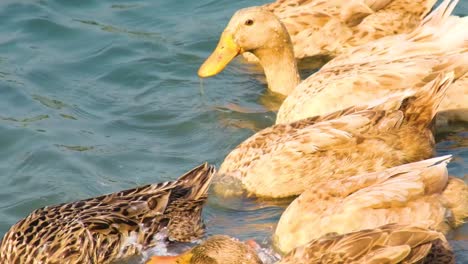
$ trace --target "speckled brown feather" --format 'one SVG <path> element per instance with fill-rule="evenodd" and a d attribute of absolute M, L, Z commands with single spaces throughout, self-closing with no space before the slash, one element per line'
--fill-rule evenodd
<path fill-rule="evenodd" d="M 190 262 L 190 264 L 257 264 L 262 264 L 262 262 L 254 250 L 243 243 L 230 237 L 222 235 L 217 235 L 209 238 L 201 244 L 197 246 L 190 251 L 192 255 Z"/>
<path fill-rule="evenodd" d="M 169 239 L 180 241 L 189 241 L 200 237 L 203 233 L 203 226 L 201 218 L 201 208 L 206 198 L 206 194 L 214 172 L 214 167 L 204 164 L 181 176 L 177 181 L 149 185 L 75 202 L 46 207 L 36 210 L 13 226 L 5 235 L 0 246 L 0 257 L 2 264 L 19 263 L 111 263 L 118 259 L 134 255 L 153 245 L 153 236 L 167 227 Z"/>
<path fill-rule="evenodd" d="M 343 235 L 326 237 L 311 241 L 305 245 L 295 249 L 281 260 L 278 264 L 308 264 L 319 263 L 323 264 L 342 263 L 356 264 L 359 263 L 375 264 L 384 263 L 390 264 L 405 263 L 409 264 L 416 263 L 429 263 L 450 264 L 455 263 L 453 253 L 445 238 L 441 233 L 420 227 L 394 224 L 389 224 L 373 229 L 367 229 Z"/>
<path fill-rule="evenodd" d="M 320 182 L 327 181 L 366 172 L 370 172 L 432 157 L 434 142 L 430 127 L 432 118 L 443 95 L 452 82 L 452 77 L 437 78 L 415 94 L 408 89 L 405 93 L 400 93 L 369 105 L 352 107 L 323 116 L 312 117 L 288 124 L 280 124 L 264 129 L 243 142 L 226 157 L 219 171 L 219 176 L 214 183 L 218 192 L 228 194 L 229 190 L 222 187 L 232 179 L 239 180 L 248 193 L 258 196 L 277 198 L 298 195 L 310 186 Z"/>
<path fill-rule="evenodd" d="M 409 87 L 416 89 L 422 87 L 439 74 L 446 72 L 455 71 L 455 79 L 462 78 L 468 71 L 468 34 L 465 29 L 468 24 L 468 19 L 449 16 L 458 1 L 445 0 L 440 7 L 428 16 L 414 32 L 380 39 L 348 50 L 328 63 L 320 70 L 299 84 L 288 96 L 280 107 L 277 117 L 277 124 L 295 121 L 311 116 L 320 115 L 333 111 L 387 96 L 393 93 L 403 91 Z M 442 103 L 443 109 L 455 101 L 464 103 L 461 97 L 452 96 L 447 99 L 450 103 Z M 464 87 L 460 87 L 454 94 L 460 94 L 460 91 L 465 91 Z"/>

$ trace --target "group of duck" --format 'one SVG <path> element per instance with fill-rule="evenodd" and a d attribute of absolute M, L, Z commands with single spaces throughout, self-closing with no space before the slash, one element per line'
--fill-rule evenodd
<path fill-rule="evenodd" d="M 238 54 L 263 66 L 269 90 L 286 97 L 278 112 L 276 124 L 258 132 L 239 145 L 227 156 L 217 172 L 212 165 L 202 164 L 174 181 L 149 185 L 89 199 L 38 209 L 11 227 L 0 244 L 0 263 L 111 263 L 137 255 L 156 245 L 161 238 L 168 243 L 196 241 L 204 236 L 204 228 L 201 213 L 209 189 L 221 196 L 245 195 L 266 198 L 296 197 L 281 216 L 273 236 L 274 248 L 284 256 L 279 263 L 454 263 L 454 256 L 445 236 L 450 229 L 461 225 L 468 216 L 468 185 L 462 180 L 448 175 L 447 168 L 450 156 L 434 157 L 434 140 L 433 133 L 435 117 L 456 118 L 467 122 L 468 98 L 468 18 L 453 16 L 452 12 L 458 1 L 446 0 L 433 10 L 436 0 L 279 0 L 263 6 L 246 8 L 236 12 L 225 29 L 215 50 L 198 71 L 200 78 L 219 74 Z M 260 246 L 252 241 L 244 242 L 217 234 L 179 256 L 153 256 L 147 263 L 212 264 L 231 263 L 262 264 L 256 252 Z M 301 83 L 297 61 L 305 58 L 324 66 Z"/>

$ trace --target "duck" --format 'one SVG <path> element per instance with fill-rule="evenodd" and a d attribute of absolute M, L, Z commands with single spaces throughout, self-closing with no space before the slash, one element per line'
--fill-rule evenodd
<path fill-rule="evenodd" d="M 426 17 L 416 29 L 409 33 L 384 37 L 347 50 L 324 65 L 321 69 L 302 81 L 299 74 L 291 39 L 284 25 L 274 14 L 262 7 L 253 7 L 239 10 L 233 16 L 223 32 L 217 47 L 200 67 L 197 74 L 201 77 L 205 78 L 218 74 L 239 54 L 250 52 L 257 57 L 264 71 L 269 90 L 277 95 L 285 98 L 277 113 L 276 124 L 289 123 L 313 116 L 322 115 L 383 97 L 410 87 L 423 87 L 440 73 L 453 70 L 458 80 L 468 72 L 468 41 L 468 33 L 465 29 L 468 25 L 468 17 L 462 18 L 450 15 L 459 0 L 445 0 L 439 7 Z M 466 86 L 460 85 L 452 97 L 446 99 L 444 106 L 451 106 L 455 100 L 468 109 L 468 102 L 456 94 L 466 94 Z"/>
<path fill-rule="evenodd" d="M 140 254 L 145 249 L 153 246 L 157 242 L 154 237 L 157 233 L 167 241 L 189 242 L 204 236 L 204 227 L 201 216 L 202 207 L 207 197 L 207 192 L 215 171 L 214 167 L 205 163 L 193 169 L 174 181 L 152 184 L 83 200 L 41 208 L 34 211 L 9 229 L 0 243 L 0 258 L 4 264 L 23 263 L 55 263 L 86 264 L 97 263 L 106 264 Z"/>
<path fill-rule="evenodd" d="M 453 251 L 442 233 L 426 228 L 415 225 L 405 225 L 392 223 L 371 229 L 366 229 L 341 235 L 329 235 L 316 239 L 296 248 L 281 259 L 276 264 L 321 264 L 344 263 L 354 264 L 361 263 L 385 263 L 389 264 L 406 263 L 428 263 L 451 264 L 455 263 Z M 181 255 L 169 257 L 154 256 L 146 264 L 203 264 L 207 263 L 216 264 L 258 264 L 262 263 L 255 251 L 260 246 L 249 241 L 243 243 L 231 237 L 218 235 L 210 238 Z"/>
<path fill-rule="evenodd" d="M 274 245 L 280 252 L 287 253 L 299 246 L 329 234 L 341 235 L 364 229 L 372 229 L 389 223 L 414 224 L 436 230 L 445 234 L 451 229 L 462 225 L 468 216 L 468 186 L 463 180 L 455 177 L 448 176 L 447 165 L 452 156 L 449 155 L 406 164 L 371 173 L 359 174 L 345 178 L 329 180 L 318 184 L 311 185 L 287 207 L 281 216 L 273 236 Z"/>
<path fill-rule="evenodd" d="M 456 83 L 447 94 L 439 109 L 440 112 L 468 109 L 468 88 L 465 84 L 468 70 L 468 33 L 465 29 L 468 25 L 468 17 L 462 17 L 450 16 L 459 1 L 445 1 L 433 12 L 411 33 L 385 37 L 348 50 L 325 65 L 317 72 L 295 87 L 282 103 L 278 111 L 276 123 L 289 122 L 313 115 L 321 114 L 347 107 L 361 101 L 365 102 L 405 88 L 408 84 L 419 88 L 440 71 L 444 71 L 450 68 L 456 71 Z"/>
<path fill-rule="evenodd" d="M 415 90 L 408 89 L 405 93 L 400 93 L 363 105 L 348 108 L 322 116 L 316 116 L 286 124 L 279 124 L 263 129 L 241 143 L 227 155 L 221 165 L 212 185 L 213 192 L 224 197 L 245 195 L 260 198 L 276 199 L 298 196 L 313 185 L 362 173 L 376 171 L 403 164 L 434 157 L 434 140 L 432 132 L 432 121 L 437 111 L 438 105 L 453 82 L 453 72 L 438 77 L 421 89 Z"/>
<path fill-rule="evenodd" d="M 208 264 L 206 263 L 215 264 L 261 264 L 263 263 L 255 250 L 256 243 L 251 245 L 240 241 L 232 237 L 224 235 L 215 235 L 210 237 L 200 244 L 187 251 L 180 255 L 170 256 L 153 256 L 145 264 Z"/>
<path fill-rule="evenodd" d="M 371 1 L 361 0 L 346 1 L 342 0 L 313 1 L 309 0 L 278 0 L 261 6 L 277 16 L 284 25 L 291 39 L 296 59 L 312 58 L 314 62 L 315 67 L 319 67 L 325 62 L 337 56 L 350 47 L 358 46 L 373 40 L 386 36 L 411 32 L 430 11 L 436 1 L 430 0 L 409 1 L 405 0 L 375 0 Z M 258 61 L 250 52 L 242 55 L 249 61 Z"/>

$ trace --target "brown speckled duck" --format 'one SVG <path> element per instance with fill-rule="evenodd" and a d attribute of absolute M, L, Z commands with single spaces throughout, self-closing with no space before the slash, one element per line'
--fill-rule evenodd
<path fill-rule="evenodd" d="M 276 264 L 328 264 L 345 263 L 350 264 L 373 263 L 378 264 L 383 263 L 390 264 L 407 263 L 405 264 L 423 263 L 454 264 L 454 255 L 443 234 L 429 229 L 416 226 L 393 224 L 389 224 L 377 228 L 362 230 L 348 234 L 335 236 L 331 235 L 315 240 L 295 249 Z M 171 257 L 154 257 L 146 264 L 258 264 L 262 263 L 253 249 L 255 245 L 240 242 L 232 238 L 224 236 L 216 236 L 208 239 L 200 245 L 179 256 Z"/>
<path fill-rule="evenodd" d="M 0 258 L 2 264 L 25 263 L 52 263 L 89 264 L 93 263 L 106 264 L 138 254 L 144 249 L 154 246 L 154 235 L 162 231 L 167 232 L 167 240 L 176 241 L 188 242 L 203 236 L 204 229 L 201 218 L 202 207 L 206 199 L 207 191 L 215 171 L 214 167 L 204 164 L 186 173 L 175 181 L 149 185 L 75 202 L 46 207 L 36 210 L 10 228 L 0 243 Z"/>
<path fill-rule="evenodd" d="M 451 73 L 444 77 L 440 76 L 416 92 L 409 88 L 405 93 L 382 99 L 377 104 L 356 106 L 322 116 L 317 116 L 286 124 L 275 125 L 258 132 L 239 145 L 225 158 L 213 183 L 213 190 L 219 194 L 228 196 L 241 194 L 245 190 L 247 194 L 260 197 L 281 198 L 298 195 L 317 183 L 349 177 L 360 173 L 378 171 L 395 166 L 432 157 L 434 142 L 430 127 L 431 122 L 446 91 L 450 86 L 452 81 Z"/>
<path fill-rule="evenodd" d="M 251 247 L 238 240 L 228 236 L 222 235 L 216 235 L 209 238 L 201 244 L 196 246 L 190 250 L 179 256 L 154 256 L 145 264 L 263 264 L 253 247 Z"/>

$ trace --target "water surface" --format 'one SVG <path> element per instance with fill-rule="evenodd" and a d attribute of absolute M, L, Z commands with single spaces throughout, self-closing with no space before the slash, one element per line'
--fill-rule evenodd
<path fill-rule="evenodd" d="M 275 113 L 264 108 L 263 103 L 268 97 L 261 72 L 237 61 L 217 77 L 203 81 L 202 87 L 196 73 L 197 69 L 216 44 L 219 34 L 234 11 L 240 8 L 264 3 L 266 1 L 190 0 L 134 0 L 130 1 L 108 0 L 2 0 L 0 4 L 0 156 L 0 237 L 16 222 L 38 207 L 81 199 L 140 185 L 174 179 L 184 172 L 205 161 L 219 165 L 227 153 L 238 144 L 256 131 L 274 123 Z M 209 234 L 226 233 L 242 239 L 253 238 L 267 243 L 285 203 L 273 204 L 265 202 L 254 203 L 250 201 L 221 201 L 211 198 L 205 212 Z M 449 166 L 451 174 L 466 178 L 468 159 L 468 130 L 465 123 L 453 127 L 438 135 L 437 155 L 452 154 L 456 157 Z M 460 15 L 468 15 L 468 2 L 463 0 L 456 12 Z M 455 239 L 468 238 L 468 227 L 457 231 Z M 258 113 L 244 113 L 235 110 L 240 107 L 259 110 Z"/>

